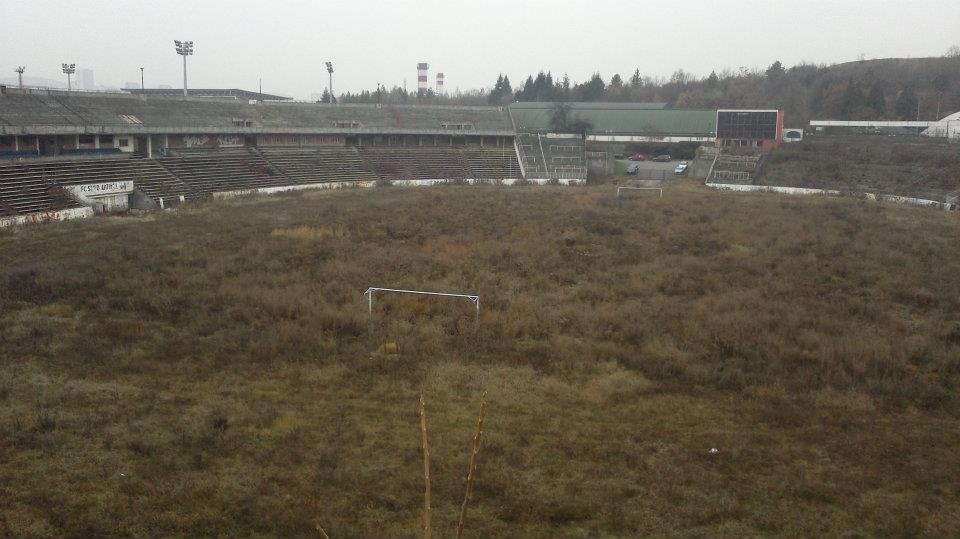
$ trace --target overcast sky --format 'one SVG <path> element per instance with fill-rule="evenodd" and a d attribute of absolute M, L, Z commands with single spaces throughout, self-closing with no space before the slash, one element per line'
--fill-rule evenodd
<path fill-rule="evenodd" d="M 625 76 L 638 67 L 644 75 L 665 76 L 680 68 L 698 75 L 725 68 L 764 67 L 778 59 L 788 66 L 800 62 L 835 63 L 859 58 L 940 56 L 960 40 L 960 0 L 889 1 L 873 0 L 656 1 L 428 0 L 424 1 L 212 0 L 99 0 L 87 3 L 70 0 L 0 0 L 0 37 L 1 79 L 14 78 L 13 67 L 25 64 L 28 76 L 62 80 L 59 65 L 67 61 L 94 70 L 97 84 L 116 87 L 139 80 L 139 66 L 145 66 L 147 87 L 182 85 L 182 65 L 173 48 L 173 39 L 193 39 L 197 53 L 189 59 L 189 83 L 196 87 L 237 87 L 255 90 L 261 76 L 265 91 L 303 99 L 322 90 L 328 81 L 321 62 L 333 60 L 335 92 L 374 89 L 377 83 L 416 87 L 416 62 L 429 62 L 431 83 L 437 70 L 445 72 L 448 91 L 491 86 L 500 71 L 509 75 L 514 85 L 541 69 L 583 80 L 598 70 L 607 81 L 615 72 Z"/>

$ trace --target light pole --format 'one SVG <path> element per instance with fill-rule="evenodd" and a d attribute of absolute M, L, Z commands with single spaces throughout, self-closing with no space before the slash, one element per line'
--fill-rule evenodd
<path fill-rule="evenodd" d="M 63 73 L 67 75 L 68 79 L 68 91 L 72 91 L 72 87 L 71 76 L 75 73 L 76 69 L 76 64 L 70 63 L 72 64 L 62 63 L 62 69 Z"/>
<path fill-rule="evenodd" d="M 176 52 L 183 57 L 184 74 L 183 83 L 183 95 L 188 97 L 187 80 L 187 56 L 194 54 L 194 46 L 193 41 L 183 41 L 175 40 L 175 44 Z"/>
<path fill-rule="evenodd" d="M 18 75 L 19 88 L 22 90 L 23 88 L 23 74 L 25 70 L 25 66 L 18 66 L 15 70 L 15 71 Z"/>
<path fill-rule="evenodd" d="M 329 95 L 329 104 L 333 104 L 334 100 L 332 88 L 332 75 L 334 71 L 332 66 L 332 62 L 329 61 L 325 62 L 327 71 L 329 75 L 329 89 L 328 87 Z"/>
<path fill-rule="evenodd" d="M 139 68 L 141 72 L 141 91 L 142 95 L 145 95 L 144 74 L 144 67 L 142 66 Z"/>

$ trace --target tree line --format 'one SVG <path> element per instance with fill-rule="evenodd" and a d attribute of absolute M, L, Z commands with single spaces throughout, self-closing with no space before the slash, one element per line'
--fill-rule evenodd
<path fill-rule="evenodd" d="M 408 103 L 477 105 L 484 104 L 505 105 L 515 101 L 656 102 L 675 108 L 783 108 L 789 124 L 801 125 L 813 119 L 864 120 L 932 120 L 960 110 L 960 46 L 954 46 L 941 57 L 906 59 L 861 60 L 831 65 L 803 63 L 788 67 L 777 61 L 764 69 L 737 68 L 713 72 L 702 78 L 680 69 L 668 77 L 647 76 L 638 68 L 625 77 L 615 74 L 607 79 L 597 72 L 583 82 L 574 82 L 567 75 L 557 76 L 548 71 L 527 76 L 520 85 L 514 86 L 507 74 L 499 74 L 492 88 L 460 92 L 453 95 L 435 95 L 431 89 L 424 93 L 409 92 L 400 87 L 342 94 L 338 101 L 345 103 Z"/>
<path fill-rule="evenodd" d="M 529 76 L 515 89 L 506 75 L 501 74 L 488 95 L 488 103 L 495 104 L 523 101 L 647 102 L 665 103 L 672 108 L 751 108 L 764 107 L 785 109 L 789 123 L 800 124 L 813 119 L 862 120 L 934 120 L 960 110 L 960 49 L 952 48 L 947 55 L 937 58 L 866 60 L 831 65 L 800 64 L 787 68 L 779 60 L 762 70 L 727 70 L 700 78 L 679 69 L 667 78 L 644 76 L 638 68 L 626 80 L 616 73 L 607 82 L 598 72 L 583 83 L 572 83 L 566 75 L 556 78 L 548 71 Z"/>

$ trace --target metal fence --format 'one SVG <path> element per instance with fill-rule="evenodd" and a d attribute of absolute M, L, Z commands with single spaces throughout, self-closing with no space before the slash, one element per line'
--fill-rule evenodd
<path fill-rule="evenodd" d="M 712 181 L 728 182 L 732 181 L 737 182 L 749 182 L 751 177 L 749 172 L 744 172 L 721 170 L 714 170 Z"/>

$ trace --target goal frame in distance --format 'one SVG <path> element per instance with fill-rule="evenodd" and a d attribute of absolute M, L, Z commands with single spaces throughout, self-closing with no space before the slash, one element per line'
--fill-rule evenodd
<path fill-rule="evenodd" d="M 476 320 L 479 321 L 480 311 L 480 296 L 469 294 L 426 291 L 403 289 L 398 289 L 375 287 L 370 287 L 363 293 L 367 296 L 368 302 L 368 312 L 372 315 L 373 296 L 375 292 L 383 292 L 433 296 L 463 298 L 468 299 L 475 306 Z"/>

